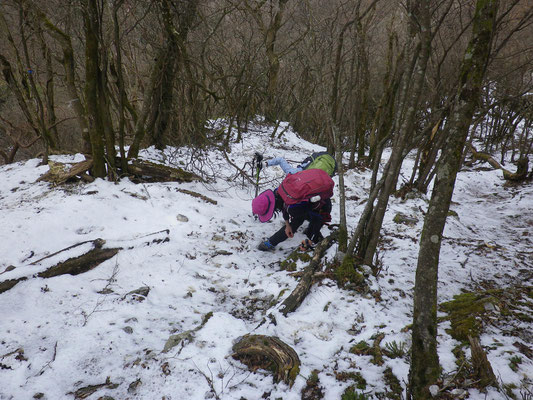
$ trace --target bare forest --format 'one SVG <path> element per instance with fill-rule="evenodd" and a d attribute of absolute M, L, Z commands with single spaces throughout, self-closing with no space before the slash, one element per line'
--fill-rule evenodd
<path fill-rule="evenodd" d="M 305 137 L 333 149 L 335 133 L 343 150 L 350 152 L 350 168 L 358 161 L 371 165 L 385 145 L 390 145 L 407 130 L 403 152 L 419 147 L 421 158 L 410 184 L 426 189 L 437 148 L 442 147 L 444 126 L 460 83 L 459 71 L 472 31 L 476 5 L 470 1 L 427 1 L 423 2 L 377 1 L 206 1 L 198 0 L 176 1 L 52 1 L 8 0 L 1 3 L 1 57 L 3 77 L 1 85 L 1 153 L 4 164 L 23 157 L 70 151 L 83 152 L 94 158 L 93 176 L 116 175 L 116 156 L 134 157 L 141 146 L 189 145 L 224 145 L 228 132 L 212 132 L 205 127 L 208 120 L 224 116 L 237 131 L 257 115 L 263 115 L 268 122 L 288 121 Z M 482 89 L 473 122 L 484 146 L 479 151 L 512 150 L 516 161 L 529 155 L 531 144 L 531 7 L 525 0 L 500 1 L 490 41 L 490 50 L 483 73 Z"/>
<path fill-rule="evenodd" d="M 272 137 L 282 138 L 284 121 L 305 140 L 325 147 L 338 161 L 340 212 L 337 276 L 342 280 L 356 280 L 354 265 L 375 265 L 381 229 L 391 196 L 403 197 L 411 192 L 432 193 L 420 238 L 415 290 L 408 397 L 418 399 L 428 398 L 428 388 L 439 379 L 436 335 L 438 262 L 442 236 L 451 201 L 456 177 L 466 158 L 483 161 L 501 171 L 505 180 L 519 185 L 533 180 L 529 159 L 533 149 L 533 8 L 528 0 L 49 0 L 1 0 L 0 5 L 0 165 L 37 157 L 46 165 L 49 155 L 82 153 L 86 159 L 76 172 L 85 182 L 101 178 L 116 182 L 125 177 L 150 175 L 146 165 L 135 164 L 140 150 L 152 146 L 160 150 L 168 146 L 193 148 L 199 154 L 208 149 L 217 149 L 229 160 L 230 145 L 238 142 L 250 123 L 258 120 L 272 128 Z M 370 191 L 358 220 L 346 220 L 346 192 L 343 176 L 346 171 L 365 168 L 372 171 Z M 415 153 L 415 162 L 409 177 L 399 177 L 405 156 Z M 192 172 L 204 178 L 210 178 L 201 165 Z M 224 119 L 224 129 L 210 122 Z M 391 156 L 383 163 L 384 150 Z"/>

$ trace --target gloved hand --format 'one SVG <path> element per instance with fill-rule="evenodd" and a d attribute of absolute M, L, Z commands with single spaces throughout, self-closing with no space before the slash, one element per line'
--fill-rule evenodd
<path fill-rule="evenodd" d="M 263 155 L 258 152 L 256 152 L 254 156 L 255 165 L 258 170 L 261 170 L 263 166 Z"/>
<path fill-rule="evenodd" d="M 331 222 L 332 218 L 331 219 L 331 214 L 326 212 L 320 212 L 320 217 L 322 218 L 322 222 L 327 225 Z"/>
<path fill-rule="evenodd" d="M 262 161 L 261 164 L 261 168 L 265 168 L 269 166 L 268 163 L 268 161 Z"/>
<path fill-rule="evenodd" d="M 299 247 L 299 250 L 304 252 L 309 250 L 313 250 L 314 248 L 313 243 L 308 239 L 304 239 L 301 243 Z"/>

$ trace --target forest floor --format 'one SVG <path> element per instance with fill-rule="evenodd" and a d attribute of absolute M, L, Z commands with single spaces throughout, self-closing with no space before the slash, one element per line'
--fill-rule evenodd
<path fill-rule="evenodd" d="M 429 197 L 420 193 L 390 200 L 376 262 L 377 275 L 367 269 L 367 291 L 341 288 L 330 274 L 316 283 L 302 305 L 287 317 L 278 311 L 281 303 L 297 285 L 299 279 L 281 265 L 304 237 L 301 231 L 269 253 L 256 250 L 259 241 L 271 235 L 283 223 L 281 215 L 262 225 L 250 213 L 255 187 L 238 172 L 236 166 L 251 174 L 250 162 L 256 152 L 298 161 L 322 147 L 304 141 L 288 127 L 281 138 L 271 139 L 271 127 L 251 124 L 241 143 L 232 144 L 227 160 L 218 150 L 203 156 L 187 149 L 143 150 L 142 158 L 205 173 L 209 182 L 175 183 L 132 183 L 128 178 L 115 183 L 98 179 L 92 183 L 68 183 L 57 186 L 35 181 L 50 168 L 36 159 L 0 167 L 0 285 L 22 279 L 0 295 L 0 399 L 7 399 L 237 399 L 342 399 L 403 399 L 408 378 L 414 280 L 419 238 Z M 440 398 L 501 399 L 531 399 L 533 395 L 533 184 L 508 185 L 500 172 L 478 163 L 465 168 L 459 173 L 440 258 L 438 304 L 448 304 L 439 310 L 438 351 L 444 379 L 438 384 Z M 245 334 L 276 336 L 295 350 L 302 364 L 293 384 L 274 382 L 271 372 L 260 369 L 253 372 L 232 357 L 232 345 Z M 97 239 L 104 240 L 103 249 L 118 249 L 115 255 L 88 272 L 44 278 L 43 271 L 93 250 Z M 371 171 L 359 167 L 346 172 L 348 225 L 353 230 L 368 196 Z M 460 336 L 466 332 L 477 334 L 498 382 L 482 390 L 472 372 L 470 348 Z M 273 188 L 283 179 L 283 171 L 271 166 L 260 173 L 260 190 Z M 400 181 L 408 181 L 414 160 L 408 155 Z M 56 162 L 71 163 L 83 160 L 82 156 L 53 156 Z M 338 190 L 334 195 L 333 223 L 339 221 Z M 325 255 L 324 271 L 335 256 L 336 244 Z M 301 271 L 307 264 L 298 260 L 292 267 Z M 197 192 L 206 198 L 191 197 L 190 192 Z"/>

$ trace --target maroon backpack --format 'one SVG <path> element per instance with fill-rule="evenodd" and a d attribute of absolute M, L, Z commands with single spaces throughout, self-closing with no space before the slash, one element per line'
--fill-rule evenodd
<path fill-rule="evenodd" d="M 333 193 L 334 182 L 331 178 L 328 173 L 320 169 L 307 169 L 294 174 L 290 174 L 285 177 L 278 189 L 278 192 L 282 198 L 286 205 L 290 205 L 310 200 L 313 196 L 319 196 L 322 201 L 332 197 Z"/>

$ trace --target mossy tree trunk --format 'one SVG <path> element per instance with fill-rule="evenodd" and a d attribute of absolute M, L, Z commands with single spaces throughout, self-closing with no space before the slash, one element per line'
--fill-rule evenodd
<path fill-rule="evenodd" d="M 166 58 L 161 73 L 161 80 L 158 93 L 159 101 L 157 116 L 153 130 L 151 133 L 151 143 L 158 149 L 162 150 L 165 146 L 164 137 L 168 127 L 172 112 L 173 101 L 174 81 L 176 73 L 176 66 L 179 59 L 179 51 L 176 36 L 174 32 L 176 32 L 172 19 L 169 2 L 166 0 L 161 0 L 160 6 L 162 17 L 162 21 L 164 29 L 166 46 L 165 53 Z"/>
<path fill-rule="evenodd" d="M 473 24 L 472 36 L 463 59 L 459 80 L 459 89 L 450 113 L 450 119 L 446 126 L 448 140 L 443 149 L 437 168 L 435 181 L 421 236 L 415 283 L 411 357 L 411 363 L 409 377 L 409 399 L 426 399 L 430 397 L 428 389 L 439 378 L 439 364 L 437 352 L 437 287 L 439 255 L 443 231 L 452 196 L 457 173 L 461 164 L 463 152 L 472 118 L 480 98 L 482 84 L 490 52 L 494 26 L 499 0 L 477 0 Z"/>

